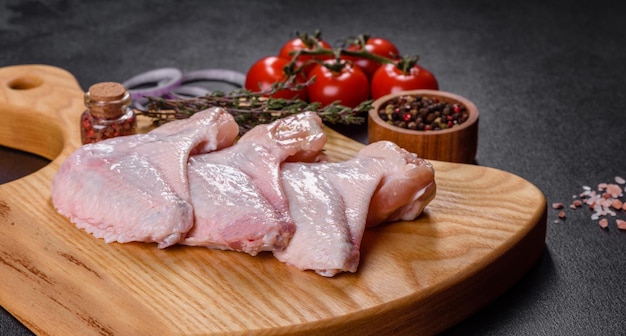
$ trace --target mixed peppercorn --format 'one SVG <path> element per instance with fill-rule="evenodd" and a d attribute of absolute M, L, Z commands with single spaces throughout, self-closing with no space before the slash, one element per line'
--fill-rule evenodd
<path fill-rule="evenodd" d="M 448 129 L 461 124 L 468 120 L 469 113 L 464 105 L 456 103 L 441 101 L 436 97 L 431 97 L 415 95 L 403 95 L 394 98 L 382 104 L 378 111 L 378 113 L 381 119 L 391 125 L 412 130 L 423 130 L 423 131 Z"/>

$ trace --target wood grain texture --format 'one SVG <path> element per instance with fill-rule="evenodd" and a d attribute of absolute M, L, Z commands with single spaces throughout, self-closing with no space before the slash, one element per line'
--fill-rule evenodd
<path fill-rule="evenodd" d="M 341 275 L 330 279 L 286 266 L 266 252 L 254 257 L 242 253 L 218 251 L 192 247 L 175 247 L 159 251 L 153 243 L 108 244 L 78 229 L 52 208 L 50 197 L 50 181 L 61 163 L 79 144 L 78 118 L 83 109 L 82 91 L 72 75 L 61 69 L 37 64 L 0 68 L 0 113 L 5 121 L 0 124 L 0 144 L 38 154 L 51 159 L 51 164 L 26 177 L 0 186 L 0 304 L 36 333 L 44 335 L 147 335 L 305 334 L 320 333 L 339 335 L 431 334 L 444 330 L 475 312 L 514 284 L 538 258 L 545 245 L 546 203 L 542 193 L 530 183 L 512 174 L 486 167 L 434 161 L 438 191 L 435 199 L 415 222 L 398 222 L 366 230 L 362 246 L 361 264 L 357 273 Z M 327 152 L 335 161 L 351 157 L 362 145 L 329 130 Z"/>

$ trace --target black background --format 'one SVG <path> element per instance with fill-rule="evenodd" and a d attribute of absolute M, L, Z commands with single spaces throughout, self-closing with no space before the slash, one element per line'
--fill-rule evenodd
<path fill-rule="evenodd" d="M 626 1 L 423 1 L 419 0 L 359 1 L 331 0 L 301 1 L 93 1 L 59 0 L 24 1 L 4 0 L 0 6 L 0 65 L 49 64 L 71 71 L 84 89 L 99 81 L 123 81 L 144 71 L 164 67 L 178 67 L 184 72 L 207 68 L 227 68 L 245 73 L 250 65 L 263 56 L 276 54 L 284 42 L 293 37 L 295 31 L 312 32 L 319 28 L 328 42 L 362 33 L 390 38 L 404 54 L 420 54 L 420 63 L 436 75 L 443 90 L 459 94 L 475 102 L 481 113 L 477 163 L 520 175 L 542 190 L 548 202 L 568 202 L 587 185 L 594 187 L 619 175 L 626 177 Z M 548 226 L 545 252 L 525 277 L 499 299 L 445 334 L 516 335 L 623 335 L 626 329 L 626 231 L 619 231 L 612 222 L 608 230 L 601 230 L 585 209 L 570 211 L 564 223 L 553 224 L 557 212 L 548 208 Z M 32 172 L 45 163 L 43 159 L 0 148 L 0 176 L 4 182 Z M 0 314 L 0 335 L 29 335 L 29 331 L 4 310 Z M 354 136 L 364 141 L 363 128 L 352 131 Z"/>

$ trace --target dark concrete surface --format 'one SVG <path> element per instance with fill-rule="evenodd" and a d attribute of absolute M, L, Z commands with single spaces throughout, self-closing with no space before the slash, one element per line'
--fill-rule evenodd
<path fill-rule="evenodd" d="M 568 202 L 585 185 L 594 186 L 601 182 L 612 182 L 615 175 L 626 177 L 626 25 L 626 1 L 589 1 L 426 1 L 418 0 L 360 1 L 332 0 L 304 1 L 99 1 L 53 0 L 30 1 L 2 0 L 0 6 L 0 66 L 37 63 L 53 65 L 71 71 L 84 89 L 98 81 L 122 81 L 141 72 L 160 67 L 177 67 L 186 72 L 206 68 L 225 68 L 245 72 L 257 58 L 276 53 L 295 31 L 311 32 L 319 28 L 329 42 L 362 32 L 392 39 L 404 54 L 420 54 L 422 64 L 437 76 L 441 89 L 467 97 L 477 105 L 481 113 L 477 163 L 514 173 L 537 185 L 549 202 Z M 600 229 L 585 210 L 569 212 L 565 223 L 553 224 L 557 213 L 550 208 L 545 252 L 534 267 L 513 288 L 487 307 L 450 330 L 446 335 L 624 335 L 626 328 L 626 231 Z M 27 335 L 31 333 L 4 310 L 0 314 L 0 335 Z M 37 167 L 25 165 L 19 173 L 8 173 L 19 159 L 5 159 L 20 154 L 0 148 L 2 177 L 29 173 Z M 351 134 L 363 141 L 363 129 L 356 129 Z M 0 272 L 0 297 L 3 290 Z"/>

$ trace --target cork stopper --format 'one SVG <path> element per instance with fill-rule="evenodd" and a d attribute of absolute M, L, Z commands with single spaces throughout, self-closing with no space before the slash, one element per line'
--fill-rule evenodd
<path fill-rule="evenodd" d="M 126 90 L 123 85 L 118 83 L 112 82 L 103 82 L 92 85 L 89 89 L 89 93 L 92 100 L 103 101 L 109 101 L 120 100 L 124 95 Z"/>
<path fill-rule="evenodd" d="M 116 119 L 120 117 L 125 113 L 124 109 L 125 105 L 129 103 L 130 99 L 129 95 L 125 88 L 122 84 L 114 82 L 102 82 L 91 86 L 85 96 L 85 103 L 87 107 L 89 107 L 94 117 L 106 119 Z"/>

